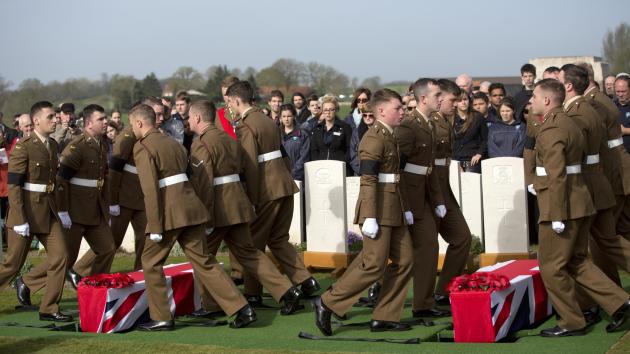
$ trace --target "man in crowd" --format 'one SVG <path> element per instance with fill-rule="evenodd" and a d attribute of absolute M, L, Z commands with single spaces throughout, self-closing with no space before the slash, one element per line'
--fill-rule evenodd
<path fill-rule="evenodd" d="M 502 83 L 494 83 L 490 85 L 489 90 L 490 93 L 489 96 L 490 107 L 488 109 L 488 113 L 487 122 L 493 123 L 491 122 L 501 121 L 499 110 L 500 105 L 506 95 L 506 89 Z"/>
<path fill-rule="evenodd" d="M 321 104 L 317 95 L 310 95 L 307 100 L 308 104 L 308 108 L 310 115 L 306 120 L 300 127 L 302 129 L 310 133 L 312 132 L 314 128 L 320 120 L 321 114 L 322 113 Z"/>
<path fill-rule="evenodd" d="M 615 96 L 615 91 L 614 86 L 616 78 L 615 75 L 607 75 L 604 80 L 604 82 L 605 94 L 612 100 Z"/>
<path fill-rule="evenodd" d="M 528 63 L 523 65 L 520 70 L 522 83 L 523 85 L 522 90 L 517 93 L 514 98 L 515 100 L 515 119 L 519 120 L 524 121 L 526 112 L 526 108 L 532 95 L 533 89 L 535 83 L 536 75 L 536 69 L 534 65 Z"/>
<path fill-rule="evenodd" d="M 33 124 L 31 117 L 29 114 L 22 114 L 18 119 L 18 129 L 19 133 L 18 133 L 20 137 L 28 137 L 31 133 L 34 127 Z"/>
<path fill-rule="evenodd" d="M 489 110 L 489 100 L 488 95 L 482 92 L 478 92 L 473 94 L 472 99 L 472 103 L 473 109 L 480 113 L 486 122 L 488 122 Z"/>
<path fill-rule="evenodd" d="M 276 125 L 280 126 L 280 108 L 284 101 L 284 96 L 282 92 L 278 90 L 271 91 L 268 103 L 270 111 L 270 117 Z"/>
<path fill-rule="evenodd" d="M 63 103 L 60 107 L 60 116 L 61 120 L 56 129 L 55 133 L 50 136 L 58 142 L 59 153 L 63 150 L 71 140 L 80 135 L 81 133 L 80 129 L 76 126 L 75 107 L 73 103 Z"/>
<path fill-rule="evenodd" d="M 303 124 L 311 114 L 307 106 L 306 100 L 304 95 L 299 92 L 295 92 L 292 98 L 293 104 L 297 112 L 295 119 L 296 124 L 299 125 Z"/>
<path fill-rule="evenodd" d="M 557 80 L 561 69 L 555 66 L 551 66 L 547 68 L 546 68 L 543 73 L 543 79 L 552 78 L 550 79 L 555 79 Z"/>
<path fill-rule="evenodd" d="M 473 80 L 471 76 L 467 74 L 461 74 L 456 78 L 455 82 L 460 89 L 464 92 L 466 92 L 468 96 L 472 95 L 473 91 Z"/>
<path fill-rule="evenodd" d="M 175 102 L 176 112 L 172 118 L 183 123 L 184 129 L 184 133 L 182 143 L 187 150 L 190 151 L 190 149 L 194 135 L 190 130 L 188 123 L 188 117 L 191 100 L 189 95 L 184 91 L 180 91 L 176 96 Z"/>
<path fill-rule="evenodd" d="M 171 116 L 170 111 L 166 110 L 163 113 L 163 120 L 160 124 L 159 119 L 156 122 L 161 132 L 172 138 L 179 143 L 183 145 L 184 141 L 185 130 L 184 121 L 184 116 L 179 115 L 179 111 L 172 115 Z M 187 109 L 186 104 L 182 105 L 182 110 Z M 186 100 L 182 100 L 184 104 Z M 178 95 L 182 94 L 181 91 Z"/>
<path fill-rule="evenodd" d="M 623 75 L 615 79 L 614 85 L 616 100 L 615 102 L 619 111 L 619 116 L 618 121 L 621 126 L 625 149 L 630 152 L 630 77 Z"/>

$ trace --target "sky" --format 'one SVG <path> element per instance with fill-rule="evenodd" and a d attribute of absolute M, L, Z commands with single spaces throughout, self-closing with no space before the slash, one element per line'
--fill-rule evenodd
<path fill-rule="evenodd" d="M 160 78 L 168 78 L 179 66 L 191 66 L 203 73 L 209 66 L 223 64 L 230 68 L 251 66 L 259 70 L 270 65 L 278 58 L 293 58 L 303 62 L 315 61 L 332 66 L 352 78 L 381 77 L 384 82 L 399 80 L 412 81 L 421 76 L 450 77 L 466 72 L 474 76 L 517 76 L 521 65 L 534 57 L 589 55 L 602 56 L 602 40 L 606 32 L 624 21 L 630 22 L 630 0 L 573 1 L 541 0 L 515 1 L 477 0 L 418 1 L 324 0 L 319 1 L 251 0 L 198 1 L 190 0 L 82 0 L 8 0 L 0 2 L 0 75 L 15 85 L 27 78 L 36 78 L 44 82 L 83 77 L 96 80 L 102 73 L 131 75 L 141 78 L 153 71 Z"/>

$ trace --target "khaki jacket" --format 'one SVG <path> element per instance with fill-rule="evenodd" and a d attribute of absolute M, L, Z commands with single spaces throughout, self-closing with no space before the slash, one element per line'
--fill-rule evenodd
<path fill-rule="evenodd" d="M 446 166 L 434 166 L 434 173 L 437 175 L 443 198 L 446 198 L 449 194 L 452 198 L 452 200 L 456 200 L 450 186 L 450 174 L 449 167 L 451 160 L 452 152 L 452 148 L 454 140 L 454 131 L 452 125 L 449 120 L 441 115 L 441 114 L 437 112 L 430 115 L 430 119 L 433 123 L 435 140 L 436 142 L 434 155 L 435 159 L 446 159 L 447 163 Z"/>
<path fill-rule="evenodd" d="M 131 172 L 135 167 L 135 163 L 133 155 L 133 150 L 136 140 L 131 128 L 125 128 L 116 138 L 113 144 L 111 161 L 110 166 L 110 176 L 109 181 L 110 201 L 111 205 L 119 205 L 134 210 L 144 210 L 144 198 L 137 173 Z"/>

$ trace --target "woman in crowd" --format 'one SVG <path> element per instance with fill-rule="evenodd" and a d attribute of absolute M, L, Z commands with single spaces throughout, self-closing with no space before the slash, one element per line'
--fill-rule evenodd
<path fill-rule="evenodd" d="M 526 134 L 526 123 L 515 116 L 515 101 L 510 97 L 506 97 L 501 102 L 499 109 L 499 113 L 501 120 L 491 123 L 488 129 L 488 154 L 490 158 L 497 157 L 522 157 L 523 153 Z"/>
<path fill-rule="evenodd" d="M 476 111 L 472 109 L 469 97 L 465 92 L 457 104 L 457 108 L 453 123 L 455 136 L 454 138 L 453 159 L 459 161 L 461 167 L 464 172 L 470 172 L 481 173 L 480 160 L 485 157 L 487 149 L 487 127 L 481 115 Z"/>
<path fill-rule="evenodd" d="M 358 150 L 359 144 L 364 134 L 366 133 L 370 126 L 372 126 L 375 121 L 374 115 L 369 104 L 363 109 L 362 115 L 362 119 L 357 128 L 353 130 L 351 138 L 350 148 L 350 152 L 351 166 L 355 176 L 360 176 L 360 163 L 359 159 Z"/>
<path fill-rule="evenodd" d="M 352 130 L 356 129 L 362 119 L 362 112 L 366 107 L 371 97 L 371 91 L 366 88 L 358 88 L 353 95 L 353 99 L 351 105 L 351 110 L 350 114 L 346 117 L 344 121 L 350 126 Z"/>
<path fill-rule="evenodd" d="M 336 116 L 339 106 L 338 102 L 334 96 L 324 96 L 322 99 L 322 118 L 312 132 L 310 144 L 310 161 L 321 160 L 336 160 L 346 162 L 346 174 L 352 177 L 352 170 L 350 166 L 350 143 L 352 132 L 351 127 Z"/>
<path fill-rule="evenodd" d="M 280 107 L 280 113 L 281 131 L 283 146 L 287 153 L 292 165 L 292 175 L 295 180 L 304 181 L 304 163 L 309 162 L 310 148 L 310 140 L 308 134 L 298 127 L 296 123 L 296 119 L 297 112 L 295 108 L 292 104 L 285 104 Z"/>
<path fill-rule="evenodd" d="M 106 130 L 106 138 L 105 140 L 107 144 L 108 148 L 108 162 L 111 163 L 111 159 L 113 148 L 113 143 L 120 131 L 120 127 L 115 121 L 111 120 L 107 123 Z"/>

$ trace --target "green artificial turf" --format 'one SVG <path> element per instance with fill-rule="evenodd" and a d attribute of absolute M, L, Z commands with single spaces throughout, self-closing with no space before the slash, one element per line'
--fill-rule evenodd
<path fill-rule="evenodd" d="M 485 344 L 464 344 L 448 342 L 452 335 L 446 324 L 431 327 L 415 326 L 412 331 L 395 333 L 372 333 L 366 328 L 335 328 L 335 337 L 404 338 L 420 338 L 423 343 L 411 345 L 383 343 L 327 341 L 313 341 L 298 338 L 298 332 L 304 331 L 321 336 L 314 324 L 314 315 L 308 302 L 307 309 L 291 316 L 282 316 L 275 310 L 258 310 L 258 321 L 252 327 L 236 330 L 225 327 L 190 327 L 178 322 L 176 330 L 172 332 L 148 333 L 134 331 L 116 334 L 98 334 L 74 332 L 74 326 L 70 325 L 67 331 L 52 331 L 47 329 L 6 326 L 12 322 L 22 325 L 43 326 L 50 323 L 37 320 L 37 312 L 15 311 L 16 302 L 14 289 L 9 288 L 0 291 L 0 353 L 62 352 L 66 353 L 103 352 L 127 353 L 134 352 L 174 353 L 227 352 L 269 353 L 301 351 L 312 352 L 360 352 L 403 353 L 408 352 L 451 353 L 605 353 L 610 349 L 611 353 L 630 352 L 630 335 L 620 341 L 626 332 L 607 334 L 604 329 L 609 320 L 607 316 L 585 336 L 579 337 L 553 339 L 541 338 L 536 335 L 540 329 L 556 325 L 553 318 L 542 324 L 538 328 L 519 332 L 513 342 Z M 76 291 L 66 286 L 62 303 L 62 310 L 77 316 Z M 345 323 L 369 321 L 370 309 L 354 308 L 349 313 L 349 319 Z M 115 260 L 112 271 L 129 271 L 133 265 L 133 257 L 118 255 Z M 315 273 L 325 290 L 333 281 L 328 273 Z M 403 312 L 403 320 L 411 320 L 411 310 L 408 305 Z M 171 257 L 168 263 L 177 263 L 186 260 L 182 257 Z M 31 261 L 35 265 L 41 261 L 42 256 L 31 256 Z M 623 284 L 630 285 L 630 277 L 623 272 Z M 33 303 L 38 303 L 42 294 L 32 294 Z M 272 299 L 266 298 L 265 302 L 272 306 L 277 306 Z M 219 260 L 228 264 L 228 258 L 220 255 Z M 446 338 L 447 342 L 438 342 L 437 337 Z M 438 322 L 448 322 L 448 318 Z"/>

